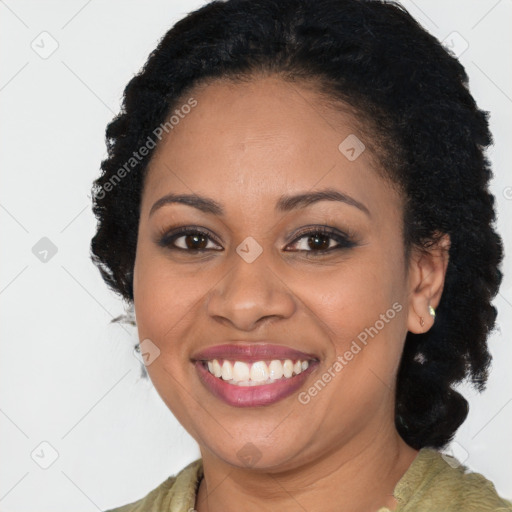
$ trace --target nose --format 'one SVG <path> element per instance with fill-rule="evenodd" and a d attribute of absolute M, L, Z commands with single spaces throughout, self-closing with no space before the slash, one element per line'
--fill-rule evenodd
<path fill-rule="evenodd" d="M 232 258 L 230 270 L 227 274 L 211 291 L 208 298 L 208 314 L 217 321 L 231 326 L 243 331 L 252 331 L 271 319 L 286 319 L 291 317 L 296 310 L 296 302 L 291 291 L 279 276 L 261 256 L 251 263 L 247 263 L 235 253 Z"/>

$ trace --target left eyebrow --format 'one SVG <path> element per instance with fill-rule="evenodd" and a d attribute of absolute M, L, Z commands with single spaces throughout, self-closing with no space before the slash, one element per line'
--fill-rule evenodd
<path fill-rule="evenodd" d="M 316 202 L 325 200 L 342 202 L 355 207 L 359 209 L 371 217 L 369 209 L 362 203 L 350 196 L 333 189 L 326 189 L 318 191 L 310 192 L 291 196 L 289 195 L 281 196 L 276 205 L 276 210 L 283 212 L 287 212 L 298 208 L 302 208 L 310 205 Z"/>

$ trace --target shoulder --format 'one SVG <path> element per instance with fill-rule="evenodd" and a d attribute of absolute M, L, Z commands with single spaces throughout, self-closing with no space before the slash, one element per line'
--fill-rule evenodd
<path fill-rule="evenodd" d="M 162 510 L 176 511 L 187 510 L 194 507 L 197 487 L 202 476 L 202 460 L 198 459 L 190 464 L 180 471 L 177 475 L 169 477 L 158 486 L 141 499 L 114 509 L 110 509 L 103 512 L 158 512 Z"/>
<path fill-rule="evenodd" d="M 463 510 L 467 512 L 504 511 L 512 511 L 512 504 L 499 496 L 493 484 L 481 474 L 472 472 L 456 459 L 432 449 L 424 448 L 419 453 L 404 476 L 396 486 L 395 495 L 402 506 L 396 509 L 402 511 L 420 511 L 441 510 L 445 512 L 453 512 Z"/>

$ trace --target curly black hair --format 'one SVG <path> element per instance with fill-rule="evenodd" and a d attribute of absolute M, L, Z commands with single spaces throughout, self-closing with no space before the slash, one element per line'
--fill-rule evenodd
<path fill-rule="evenodd" d="M 101 164 L 102 173 L 93 186 L 93 210 L 99 223 L 91 245 L 92 257 L 107 284 L 127 301 L 133 303 L 132 283 L 141 196 L 146 169 L 162 126 L 173 129 L 167 118 L 193 88 L 214 80 L 249 80 L 258 73 L 273 74 L 289 81 L 316 83 L 319 92 L 355 110 L 369 133 L 384 174 L 404 192 L 404 247 L 426 249 L 445 232 L 450 236 L 449 260 L 444 288 L 433 328 L 422 334 L 408 333 L 397 377 L 395 423 L 402 438 L 413 448 L 446 446 L 468 414 L 468 403 L 452 386 L 467 378 L 480 392 L 484 389 L 491 361 L 486 338 L 494 326 L 497 312 L 491 303 L 501 285 L 502 240 L 495 231 L 494 198 L 487 188 L 493 173 L 483 151 L 492 141 L 486 112 L 479 110 L 468 89 L 468 78 L 462 65 L 399 4 L 375 0 L 229 0 L 211 2 L 185 17 L 169 30 L 149 57 L 142 70 L 125 87 L 122 110 L 106 128 L 108 156 Z"/>

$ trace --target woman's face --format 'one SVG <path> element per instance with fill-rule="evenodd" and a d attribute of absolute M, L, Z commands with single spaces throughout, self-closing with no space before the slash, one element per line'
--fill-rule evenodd
<path fill-rule="evenodd" d="M 410 317 L 411 278 L 404 259 L 401 197 L 374 170 L 369 148 L 361 152 L 365 139 L 349 116 L 322 108 L 314 91 L 267 76 L 244 84 L 214 83 L 191 94 L 198 104 L 183 116 L 157 148 L 151 162 L 142 198 L 134 279 L 134 300 L 140 339 L 147 358 L 149 375 L 162 399 L 201 446 L 203 457 L 217 457 L 233 465 L 280 469 L 301 465 L 346 444 L 360 448 L 393 431 L 395 378 Z"/>

